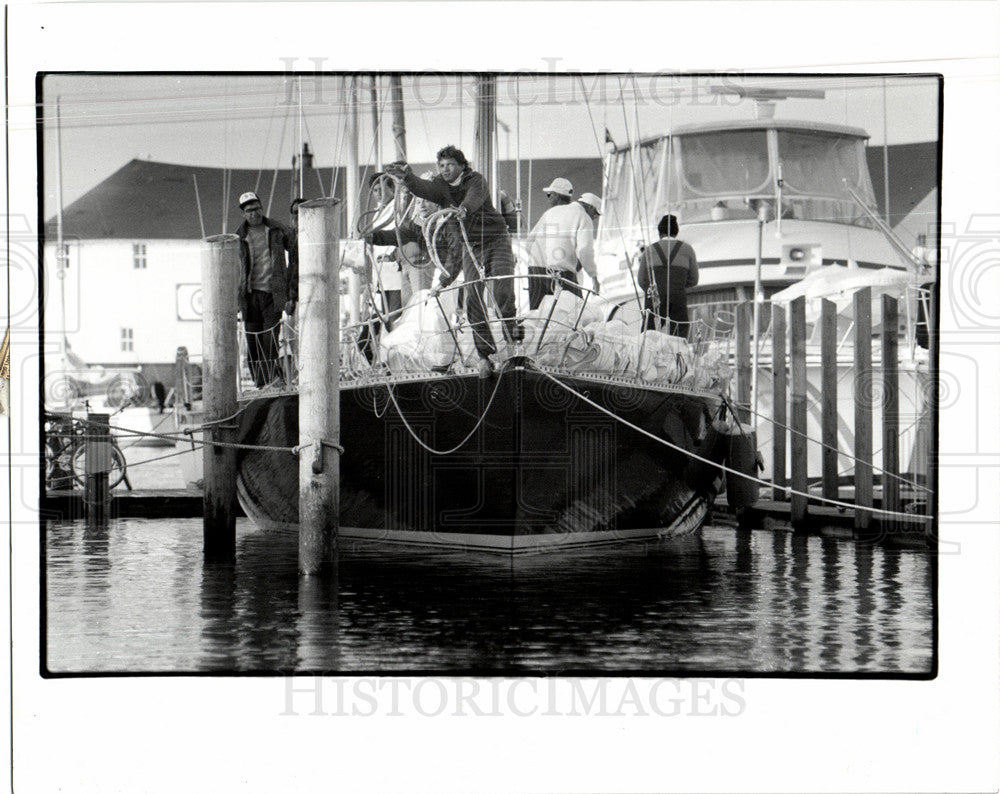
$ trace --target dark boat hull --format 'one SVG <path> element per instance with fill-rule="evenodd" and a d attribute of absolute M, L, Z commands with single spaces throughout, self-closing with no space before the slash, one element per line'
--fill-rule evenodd
<path fill-rule="evenodd" d="M 719 399 L 704 393 L 620 384 L 607 379 L 559 375 L 558 380 L 605 409 L 597 408 L 537 371 L 514 366 L 486 381 L 471 376 L 432 376 L 392 383 L 383 383 L 346 387 L 341 393 L 340 537 L 426 546 L 473 548 L 514 553 L 607 544 L 692 531 L 702 523 L 715 492 L 717 472 L 656 438 L 693 452 Z M 288 452 L 243 449 L 239 454 L 239 493 L 245 512 L 258 522 L 288 526 L 298 521 L 298 465 Z M 253 400 L 241 415 L 240 442 L 248 445 L 292 447 L 298 443 L 298 395 L 290 394 Z M 656 440 L 632 428 L 632 424 L 655 436 Z"/>

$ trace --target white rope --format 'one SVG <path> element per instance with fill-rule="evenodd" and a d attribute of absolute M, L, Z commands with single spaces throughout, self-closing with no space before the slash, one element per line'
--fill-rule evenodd
<path fill-rule="evenodd" d="M 449 455 L 457 451 L 469 441 L 484 421 L 496 397 L 503 374 L 503 370 L 500 370 L 494 390 L 481 416 L 465 438 L 454 447 L 444 451 L 433 449 L 422 440 L 415 432 L 405 418 L 396 400 L 392 390 L 391 384 L 387 385 L 387 390 L 395 408 L 409 433 L 420 446 L 431 454 L 440 455 Z"/>
<path fill-rule="evenodd" d="M 730 468 L 724 465 L 698 455 L 631 423 L 615 414 L 545 371 L 537 369 L 535 370 L 570 393 L 631 429 L 681 453 L 726 472 L 744 478 L 761 486 L 772 487 L 772 483 Z M 781 489 L 789 493 L 842 508 L 852 509 L 895 518 L 916 519 L 921 517 L 912 514 L 902 513 L 830 499 L 806 492 L 801 492 L 785 487 Z"/>
<path fill-rule="evenodd" d="M 930 489 L 900 475 L 890 473 L 882 467 L 875 466 L 873 462 L 863 461 L 848 452 L 811 437 L 807 433 L 777 421 L 745 405 L 733 401 L 733 403 L 750 414 L 790 433 L 805 438 L 808 442 L 819 445 L 823 449 L 832 451 L 854 463 L 869 466 L 875 471 L 882 475 L 906 484 L 914 488 L 931 493 Z M 917 421 L 905 428 L 904 433 L 916 426 Z"/>

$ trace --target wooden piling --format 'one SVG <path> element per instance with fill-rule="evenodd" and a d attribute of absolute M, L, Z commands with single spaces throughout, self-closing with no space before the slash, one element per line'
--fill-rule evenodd
<path fill-rule="evenodd" d="M 205 440 L 209 443 L 204 447 L 203 534 L 204 556 L 207 561 L 227 561 L 235 559 L 236 473 L 236 449 L 216 446 L 210 442 L 236 443 L 237 380 L 238 358 L 237 329 L 237 295 L 240 276 L 239 238 L 232 234 L 212 236 L 205 239 L 202 261 L 203 404 L 206 425 Z"/>
<path fill-rule="evenodd" d="M 838 444 L 837 356 L 837 307 L 833 302 L 823 299 L 821 306 L 821 403 L 822 477 L 822 491 L 824 498 L 839 499 Z"/>
<path fill-rule="evenodd" d="M 751 400 L 752 366 L 751 349 L 751 332 L 753 316 L 753 303 L 748 300 L 737 305 L 736 322 L 736 358 L 737 392 L 736 401 L 739 420 L 745 424 L 751 420 L 749 407 Z"/>
<path fill-rule="evenodd" d="M 807 497 L 803 495 L 808 491 L 807 406 L 806 340 L 805 297 L 800 297 L 793 300 L 790 307 L 791 397 L 791 479 L 792 489 L 800 493 L 791 495 L 791 508 L 790 517 L 793 527 L 801 528 L 807 519 Z"/>
<path fill-rule="evenodd" d="M 873 506 L 872 460 L 873 456 L 872 411 L 874 388 L 872 364 L 872 345 L 871 288 L 867 287 L 854 293 L 855 335 L 855 373 L 854 394 L 855 416 L 855 474 L 854 478 L 855 494 L 855 530 L 866 530 L 870 524 L 871 512 L 862 508 Z"/>
<path fill-rule="evenodd" d="M 787 493 L 784 487 L 787 482 L 786 476 L 787 420 L 787 366 L 786 313 L 783 306 L 772 304 L 772 368 L 773 436 L 772 465 L 773 499 L 779 501 L 787 498 Z"/>
<path fill-rule="evenodd" d="M 882 508 L 894 512 L 900 511 L 899 410 L 898 335 L 898 300 L 892 296 L 882 295 L 882 333 L 881 340 L 883 395 L 882 428 Z M 894 528 L 891 519 L 884 519 L 883 523 L 890 529 Z"/>
<path fill-rule="evenodd" d="M 929 515 L 939 516 L 939 441 L 940 419 L 939 415 L 940 337 L 940 284 L 936 283 L 931 289 L 929 313 L 927 318 L 928 332 L 928 375 L 932 390 L 931 409 L 931 429 L 927 454 L 927 484 L 930 490 Z M 926 536 L 929 543 L 936 542 L 936 521 L 928 527 Z"/>
<path fill-rule="evenodd" d="M 112 467 L 111 440 L 108 413 L 88 413 L 85 437 L 85 507 L 88 526 L 94 527 L 107 525 L 109 515 L 110 491 L 109 484 L 109 473 Z"/>
<path fill-rule="evenodd" d="M 331 567 L 336 560 L 336 537 L 339 526 L 340 419 L 339 412 L 339 300 L 339 243 L 342 233 L 337 199 L 318 199 L 299 204 L 299 408 L 299 569 L 301 574 L 312 575 Z"/>

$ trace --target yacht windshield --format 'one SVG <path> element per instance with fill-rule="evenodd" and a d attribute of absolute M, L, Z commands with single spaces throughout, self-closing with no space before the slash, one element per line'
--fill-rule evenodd
<path fill-rule="evenodd" d="M 868 220 L 851 195 L 850 188 L 870 207 L 877 206 L 865 159 L 864 140 L 831 134 L 796 131 L 778 131 L 777 142 L 783 178 L 783 195 L 798 217 L 819 220 L 868 225 Z"/>
<path fill-rule="evenodd" d="M 832 131 L 762 128 L 689 133 L 650 141 L 635 149 L 614 152 L 608 167 L 605 217 L 601 218 L 602 246 L 654 239 L 657 219 L 669 212 L 679 215 L 681 224 L 756 219 L 761 207 L 768 207 L 772 219 L 780 196 L 782 218 L 840 223 L 872 228 L 870 217 L 850 194 L 852 189 L 870 209 L 877 206 L 867 166 L 864 139 Z M 780 165 L 781 185 L 776 184 Z"/>
<path fill-rule="evenodd" d="M 705 196 L 745 196 L 766 192 L 770 176 L 766 130 L 751 130 L 709 133 L 684 137 L 679 139 L 683 178 L 682 189 L 684 199 L 694 199 Z"/>

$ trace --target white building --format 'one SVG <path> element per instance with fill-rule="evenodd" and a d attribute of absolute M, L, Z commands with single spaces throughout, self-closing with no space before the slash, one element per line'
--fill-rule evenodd
<path fill-rule="evenodd" d="M 64 277 L 60 278 L 55 218 L 48 222 L 45 255 L 48 290 L 44 323 L 47 337 L 56 342 L 63 329 L 72 351 L 88 364 L 109 367 L 157 366 L 172 363 L 180 345 L 196 356 L 201 353 L 201 260 L 204 235 L 235 232 L 243 218 L 235 199 L 243 191 L 256 189 L 269 216 L 287 225 L 290 221 L 291 189 L 295 172 L 289 170 L 267 173 L 194 167 L 139 160 L 133 160 L 68 207 L 63 214 L 63 245 Z M 307 168 L 306 197 L 324 195 L 316 172 Z"/>

